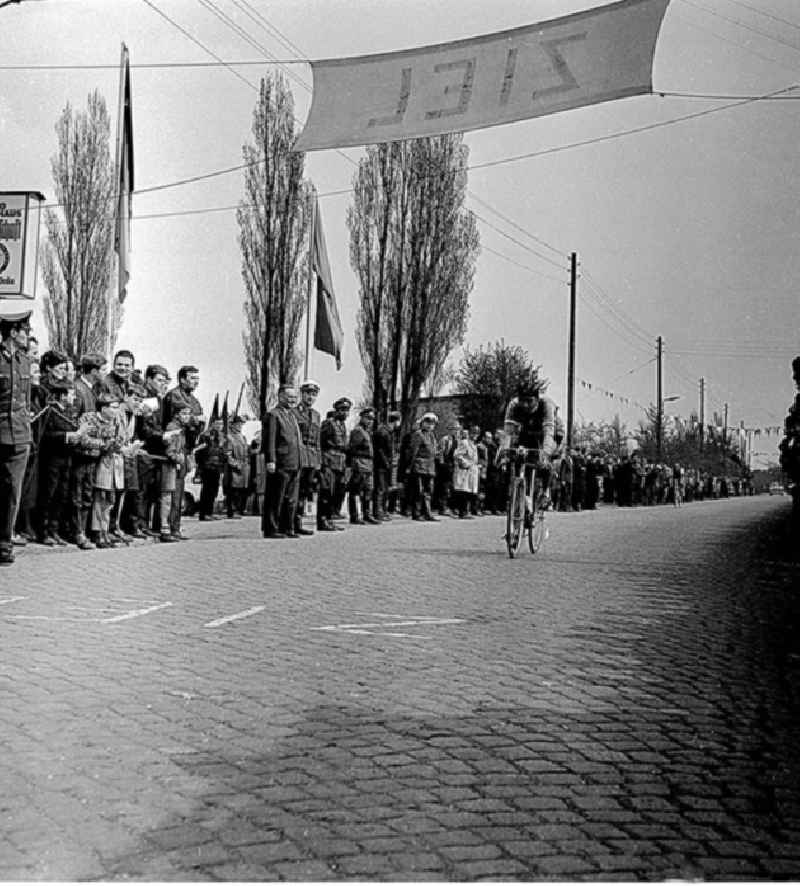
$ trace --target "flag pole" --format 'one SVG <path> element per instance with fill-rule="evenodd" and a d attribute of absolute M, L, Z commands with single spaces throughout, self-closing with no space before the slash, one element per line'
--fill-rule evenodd
<path fill-rule="evenodd" d="M 116 226 L 120 226 L 120 177 L 122 158 L 121 154 L 124 107 L 125 60 L 127 53 L 127 48 L 124 42 L 121 42 L 120 70 L 117 129 L 116 135 L 115 168 L 116 197 L 115 206 Z M 109 293 L 107 300 L 106 312 L 107 336 L 107 356 L 110 363 L 112 359 L 113 342 L 112 329 L 112 308 L 113 296 Z M 118 252 L 118 263 L 121 258 Z M 116 275 L 119 276 L 119 268 Z"/>
<path fill-rule="evenodd" d="M 309 378 L 309 371 L 311 340 L 311 322 L 312 298 L 316 288 L 316 275 L 314 261 L 315 222 L 316 214 L 316 190 L 311 184 L 309 197 L 310 211 L 308 262 L 308 276 L 306 322 L 306 338 L 305 349 L 304 378 Z"/>

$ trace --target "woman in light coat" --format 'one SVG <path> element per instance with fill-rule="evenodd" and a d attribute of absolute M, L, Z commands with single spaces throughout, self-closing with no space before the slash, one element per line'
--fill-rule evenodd
<path fill-rule="evenodd" d="M 471 438 L 468 429 L 462 429 L 459 433 L 459 439 L 454 455 L 453 486 L 454 496 L 459 517 L 463 519 L 471 519 L 472 506 L 477 496 L 479 485 L 479 470 L 477 446 Z"/>

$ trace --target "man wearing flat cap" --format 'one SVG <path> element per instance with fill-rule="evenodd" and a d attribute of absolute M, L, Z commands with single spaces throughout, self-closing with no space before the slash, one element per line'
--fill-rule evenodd
<path fill-rule="evenodd" d="M 412 434 L 408 456 L 414 494 L 412 500 L 412 516 L 414 520 L 435 522 L 438 520 L 431 514 L 431 499 L 435 469 L 436 440 L 433 429 L 439 418 L 433 413 L 424 413 L 420 421 L 420 427 Z"/>
<path fill-rule="evenodd" d="M 344 482 L 348 437 L 345 423 L 353 402 L 344 396 L 334 401 L 334 416 L 323 421 L 320 432 L 321 462 L 317 522 L 318 531 L 331 531 L 342 528 L 334 525 L 333 518 L 337 502 L 344 488 Z"/>
<path fill-rule="evenodd" d="M 301 463 L 301 443 L 300 432 L 294 413 L 298 400 L 297 388 L 284 383 L 278 390 L 278 405 L 267 413 L 262 422 L 262 449 L 265 459 L 266 481 L 264 505 L 262 517 L 262 532 L 265 539 L 299 538 L 293 527 L 298 499 L 298 482 Z"/>
<path fill-rule="evenodd" d="M 371 407 L 360 410 L 358 425 L 351 431 L 348 444 L 347 461 L 351 471 L 348 487 L 348 506 L 350 523 L 379 525 L 380 521 L 373 517 L 371 511 L 374 486 L 374 469 L 372 433 L 375 417 L 375 412 Z M 358 503 L 360 503 L 361 513 L 359 518 Z"/>
<path fill-rule="evenodd" d="M 313 379 L 305 379 L 300 387 L 300 401 L 293 411 L 300 431 L 301 443 L 301 466 L 299 480 L 298 504 L 295 515 L 294 530 L 300 535 L 311 535 L 314 531 L 303 528 L 302 521 L 307 502 L 312 501 L 314 484 L 321 465 L 320 437 L 321 421 L 319 412 L 313 408 L 319 392 L 319 386 Z"/>

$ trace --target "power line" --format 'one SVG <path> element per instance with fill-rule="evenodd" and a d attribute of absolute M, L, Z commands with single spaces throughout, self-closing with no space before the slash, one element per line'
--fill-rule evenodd
<path fill-rule="evenodd" d="M 243 28 L 239 25 L 229 16 L 217 7 L 213 0 L 197 0 L 201 5 L 213 14 L 238 36 L 254 48 L 262 52 L 268 56 L 274 55 L 262 44 L 257 41 Z M 290 70 L 284 65 L 280 65 L 290 78 L 294 80 L 302 87 L 310 90 L 310 86 L 300 77 Z"/>
<path fill-rule="evenodd" d="M 211 62 L 168 62 L 130 63 L 129 68 L 142 70 L 153 69 L 208 68 L 254 66 L 285 65 L 307 63 L 306 60 L 292 59 L 262 58 L 264 59 L 232 60 L 223 60 Z M 100 63 L 94 64 L 47 64 L 25 65 L 20 64 L 0 65 L 0 70 L 29 72 L 36 71 L 85 70 L 119 70 L 119 62 L 111 64 Z"/>
<path fill-rule="evenodd" d="M 547 256 L 535 250 L 531 247 L 505 232 L 493 224 L 473 210 L 473 215 L 484 224 L 510 241 L 546 262 L 560 269 L 565 270 L 566 266 L 559 263 Z"/>
<path fill-rule="evenodd" d="M 717 100 L 751 100 L 755 102 L 764 101 L 795 101 L 800 100 L 800 96 L 788 95 L 768 96 L 728 94 L 693 93 L 673 92 L 657 90 L 655 94 L 662 98 L 666 97 L 690 99 Z"/>
<path fill-rule="evenodd" d="M 235 5 L 247 13 L 251 19 L 261 26 L 265 31 L 276 39 L 286 48 L 301 58 L 304 54 L 300 48 L 286 35 L 278 28 L 270 23 L 248 0 L 231 0 Z"/>
<path fill-rule="evenodd" d="M 518 267 L 545 279 L 557 282 L 562 285 L 568 285 L 567 282 L 552 275 L 546 274 L 531 267 L 515 260 L 496 250 L 482 243 L 481 244 L 481 251 L 485 251 L 497 256 Z"/>
<path fill-rule="evenodd" d="M 563 258 L 568 258 L 567 253 L 551 245 L 541 238 L 532 234 L 520 225 L 502 213 L 490 204 L 480 198 L 471 191 L 468 191 L 470 198 L 488 209 L 508 224 L 534 241 L 548 248 L 558 255 Z"/>
<path fill-rule="evenodd" d="M 725 15 L 691 0 L 681 0 L 686 5 L 691 6 L 729 23 L 733 24 L 743 29 L 787 47 L 796 51 L 800 51 L 800 47 L 788 41 L 783 40 L 757 28 L 747 24 L 739 20 Z"/>
<path fill-rule="evenodd" d="M 750 98 L 730 103 L 721 107 L 713 108 L 629 129 L 555 147 L 471 165 L 467 167 L 469 171 L 487 168 L 558 153 L 572 149 L 610 141 L 623 137 L 650 131 L 679 123 L 701 118 L 726 110 L 738 107 L 795 90 L 799 85 L 791 85 L 755 98 Z"/>
<path fill-rule="evenodd" d="M 156 6 L 152 0 L 143 0 L 143 2 L 159 15 L 167 21 L 194 43 L 210 55 L 218 62 L 226 67 L 240 80 L 252 88 L 257 91 L 257 87 L 250 81 L 229 65 L 208 47 L 200 41 L 173 19 Z"/>
<path fill-rule="evenodd" d="M 615 314 L 619 319 L 630 331 L 634 335 L 649 346 L 651 346 L 655 336 L 643 328 L 620 308 L 614 304 L 612 299 L 602 288 L 588 271 L 582 266 L 582 275 L 590 290 L 594 290 L 596 295 L 602 303 L 604 303 L 608 310 Z"/>
<path fill-rule="evenodd" d="M 800 30 L 800 24 L 798 24 L 760 9 L 740 0 L 727 0 L 729 2 L 748 9 L 759 14 L 796 29 Z"/>

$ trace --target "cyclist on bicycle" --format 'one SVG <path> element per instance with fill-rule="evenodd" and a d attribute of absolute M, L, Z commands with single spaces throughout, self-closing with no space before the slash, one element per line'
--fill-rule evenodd
<path fill-rule="evenodd" d="M 526 455 L 526 488 L 528 492 L 529 509 L 532 510 L 530 498 L 530 479 L 532 471 L 536 469 L 536 485 L 539 492 L 549 497 L 550 481 L 550 459 L 558 447 L 555 440 L 556 407 L 554 402 L 543 394 L 546 382 L 539 379 L 537 374 L 533 373 L 530 377 L 519 384 L 516 397 L 512 398 L 505 411 L 504 428 L 509 441 L 510 448 L 523 447 L 529 450 Z"/>

